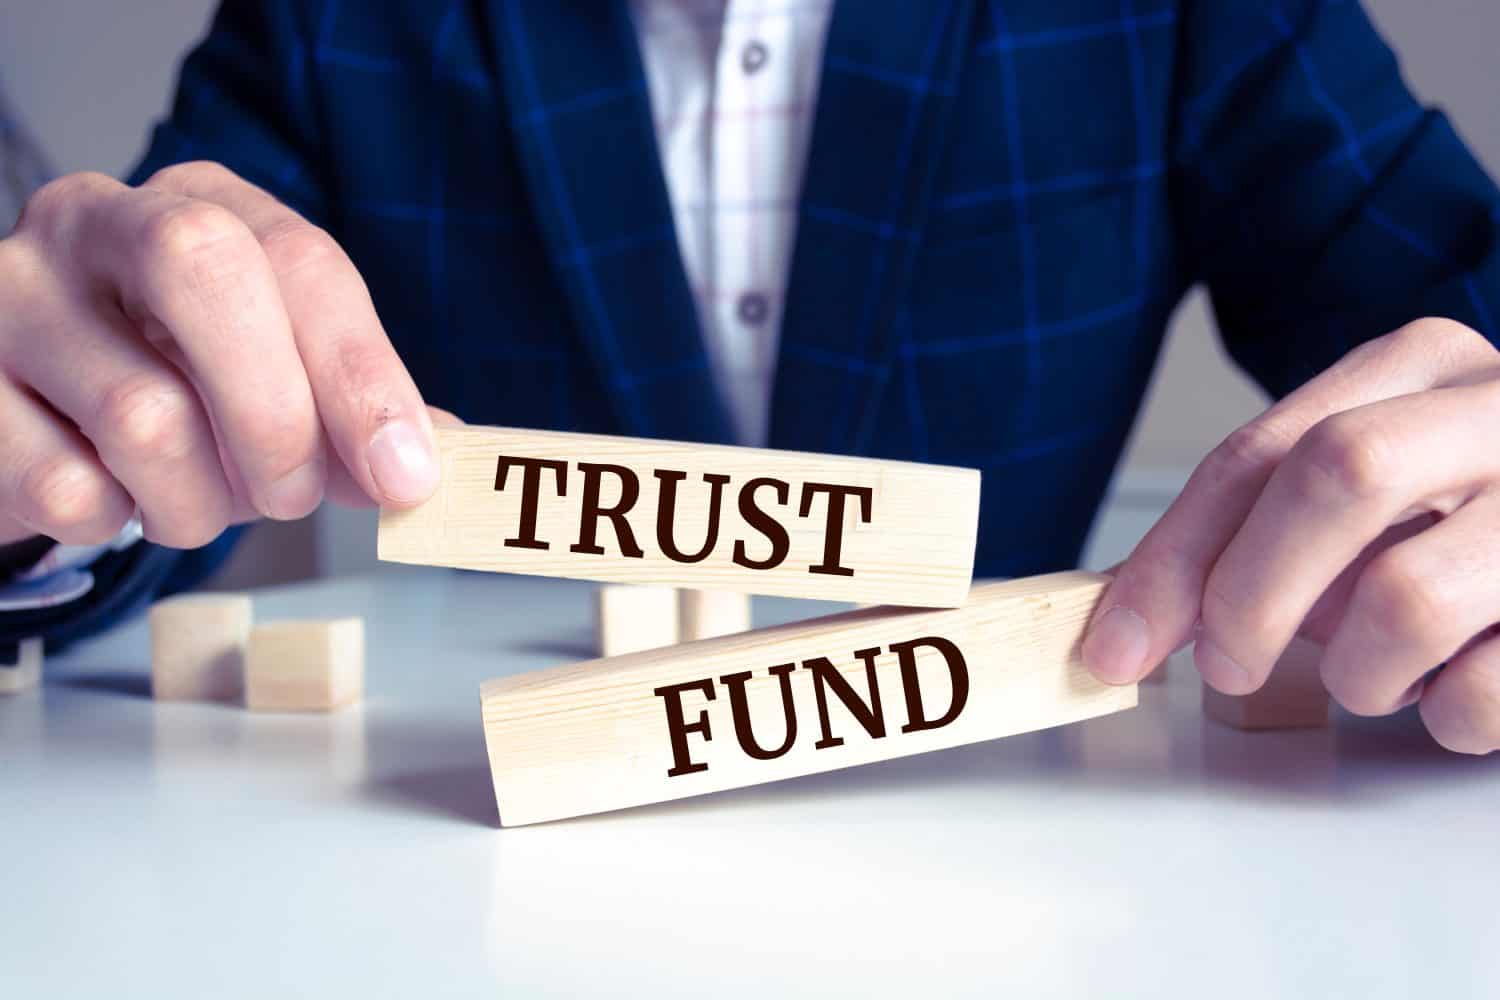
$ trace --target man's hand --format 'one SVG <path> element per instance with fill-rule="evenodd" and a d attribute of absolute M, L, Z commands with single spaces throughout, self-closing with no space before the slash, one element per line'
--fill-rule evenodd
<path fill-rule="evenodd" d="M 401 506 L 423 501 L 434 491 L 438 475 L 428 410 L 381 327 L 361 276 L 332 238 L 262 191 L 213 163 L 171 166 L 135 189 L 98 174 L 73 174 L 46 186 L 31 199 L 11 236 L 0 247 L 0 543 L 40 533 L 69 544 L 107 541 L 139 507 L 148 539 L 179 548 L 204 545 L 232 523 L 261 516 L 288 520 L 310 513 L 327 493 L 341 501 Z"/>
<path fill-rule="evenodd" d="M 1500 354 L 1476 332 L 1453 322 L 1429 318 L 1367 344 L 1230 436 L 1197 468 L 1184 491 L 1121 567 L 1099 605 L 1082 653 L 1095 675 L 1111 683 L 1133 683 L 1191 639 L 1198 669 L 1211 686 L 1230 695 L 1258 690 L 1295 634 L 1325 644 L 1320 674 L 1333 697 L 1361 716 L 1389 714 L 1420 699 L 1422 718 L 1437 741 L 1456 752 L 1489 753 L 1500 746 L 1500 550 Z"/>

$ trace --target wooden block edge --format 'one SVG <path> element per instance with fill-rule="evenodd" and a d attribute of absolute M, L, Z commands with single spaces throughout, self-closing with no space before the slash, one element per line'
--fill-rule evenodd
<path fill-rule="evenodd" d="M 18 641 L 16 664 L 0 667 L 0 695 L 7 696 L 19 695 L 40 687 L 44 662 L 44 640 L 39 637 L 32 637 Z"/>
<path fill-rule="evenodd" d="M 540 692 L 541 700 L 567 699 L 566 684 L 576 681 L 595 688 L 602 670 L 618 671 L 619 684 L 609 683 L 610 688 L 632 686 L 648 678 L 630 675 L 637 667 L 649 671 L 661 652 L 657 650 L 492 679 L 480 685 L 480 707 L 493 788 L 502 827 L 521 826 L 690 798 L 749 785 L 772 784 L 801 774 L 783 774 L 760 781 L 715 788 L 688 787 L 676 792 L 634 802 L 586 808 L 576 801 L 559 809 L 535 808 L 533 803 L 516 803 L 507 792 L 508 778 L 516 773 L 514 765 L 506 766 L 502 757 L 513 750 L 513 740 L 497 743 L 509 724 L 507 708 L 492 705 L 490 701 L 511 702 L 517 693 L 525 701 L 528 688 Z M 992 614 L 998 622 L 1010 616 L 1004 607 L 1011 602 L 1046 600 L 1064 589 L 1083 590 L 1083 597 L 1069 599 L 1071 619 L 1079 632 L 1068 660 L 1078 672 L 1077 647 L 1083 626 L 1109 579 L 1099 574 L 1072 572 L 984 585 L 982 593 L 996 597 L 995 605 L 978 610 L 962 627 L 982 630 Z M 828 773 L 882 760 L 896 759 L 1074 723 L 1138 707 L 1140 700 L 1138 685 L 1109 686 L 1093 682 L 1090 691 L 1075 703 L 1061 702 L 1041 722 L 1018 720 L 1022 727 L 926 749 L 897 752 L 871 759 L 849 761 L 801 773 Z M 711 650 L 715 644 L 741 642 L 753 635 L 770 636 L 772 641 L 795 642 L 801 636 L 786 633 L 806 629 L 811 640 L 815 633 L 870 617 L 886 619 L 921 618 L 952 613 L 930 609 L 886 608 L 843 612 L 804 622 L 688 644 Z M 665 682 L 670 674 L 651 677 L 654 683 Z M 546 705 L 539 714 L 552 715 L 557 710 Z M 680 657 L 684 646 L 675 647 L 676 657 L 691 661 L 692 657 Z M 593 711 L 587 704 L 570 710 Z M 518 722 L 534 713 L 524 712 Z"/>

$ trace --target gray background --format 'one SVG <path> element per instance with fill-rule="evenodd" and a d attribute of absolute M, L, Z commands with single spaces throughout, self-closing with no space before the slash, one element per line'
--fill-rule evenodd
<path fill-rule="evenodd" d="M 100 0 L 0 0 L 0 80 L 58 168 L 123 172 L 141 151 L 149 123 L 164 110 L 180 56 L 203 31 L 213 0 L 148 0 L 148 4 Z M 1210 447 L 1265 405 L 1258 392 L 1224 361 L 1201 295 L 1193 295 L 1176 317 L 1145 413 L 1133 438 L 1123 479 L 1136 490 L 1170 492 Z M 1495 62 L 1500 33 L 1500 1 L 1487 0 L 1365 0 L 1379 24 L 1401 54 L 1409 80 L 1425 99 L 1444 107 L 1491 171 L 1500 172 L 1500 71 Z M 269 567 L 253 548 L 240 558 L 240 571 L 250 579 L 356 568 L 368 560 L 371 545 L 367 521 L 322 515 L 312 524 L 286 529 L 304 544 L 278 545 L 282 553 Z"/>

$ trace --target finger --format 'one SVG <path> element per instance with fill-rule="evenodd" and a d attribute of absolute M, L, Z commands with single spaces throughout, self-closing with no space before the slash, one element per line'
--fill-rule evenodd
<path fill-rule="evenodd" d="M 263 247 L 273 269 L 321 418 L 335 450 L 353 479 L 369 497 L 385 506 L 406 506 L 426 500 L 436 488 L 439 471 L 428 413 L 419 393 L 385 333 L 363 280 L 335 240 L 263 191 L 220 168 L 195 164 L 194 169 L 172 168 L 150 181 L 225 207 L 244 220 Z"/>
<path fill-rule="evenodd" d="M 1323 647 L 1329 644 L 1342 621 L 1359 579 L 1370 562 L 1390 548 L 1414 536 L 1440 522 L 1441 518 L 1434 514 L 1425 514 L 1409 518 L 1387 529 L 1360 553 L 1321 594 L 1298 630 L 1298 634 Z"/>
<path fill-rule="evenodd" d="M 0 546 L 4 546 L 38 536 L 38 532 L 21 522 L 5 514 L 0 514 Z"/>
<path fill-rule="evenodd" d="M 211 415 L 213 429 L 233 457 L 255 509 L 265 516 L 283 519 L 304 516 L 320 502 L 323 482 L 323 451 L 316 409 L 271 265 L 251 230 L 224 207 L 160 190 L 144 188 L 124 195 L 94 192 L 82 196 L 72 254 L 119 293 L 123 310 L 136 328 L 186 370 Z"/>
<path fill-rule="evenodd" d="M 1500 748 L 1500 638 L 1491 636 L 1474 644 L 1449 662 L 1445 669 L 1428 682 L 1420 704 L 1420 712 L 1425 725 L 1434 738 L 1447 749 L 1466 754 L 1488 754 Z"/>
<path fill-rule="evenodd" d="M 1206 682 L 1224 693 L 1240 695 L 1257 690 L 1320 596 L 1358 555 L 1389 527 L 1419 503 L 1440 511 L 1456 509 L 1480 484 L 1500 472 L 1500 458 L 1489 445 L 1485 423 L 1497 400 L 1490 386 L 1465 386 L 1402 396 L 1335 414 L 1308 432 L 1274 472 L 1249 515 L 1213 567 L 1204 585 L 1201 613 L 1202 635 L 1195 647 L 1195 661 Z"/>
<path fill-rule="evenodd" d="M 135 503 L 101 464 L 87 441 L 41 402 L 6 380 L 0 377 L 0 434 L 7 444 L 0 451 L 0 542 L 40 534 L 66 544 L 91 545 L 109 542 L 132 515 Z"/>
<path fill-rule="evenodd" d="M 1132 552 L 1099 602 L 1081 653 L 1094 675 L 1109 683 L 1133 683 L 1191 638 L 1200 614 L 1203 589 L 1212 566 L 1244 520 L 1278 464 L 1309 429 L 1335 412 L 1428 388 L 1455 375 L 1488 345 L 1458 324 L 1434 321 L 1412 325 L 1361 347 L 1229 436 L 1198 466 L 1183 491 Z"/>
<path fill-rule="evenodd" d="M 1474 384 L 1500 375 L 1500 354 L 1484 335 L 1458 322 L 1443 318 L 1425 318 L 1413 322 L 1387 335 L 1362 344 L 1284 400 L 1315 411 L 1321 409 L 1321 419 L 1340 411 L 1384 399 L 1432 388 Z"/>
<path fill-rule="evenodd" d="M 1189 640 L 1198 615 L 1200 590 L 1208 568 L 1252 505 L 1284 445 L 1272 439 L 1268 424 L 1245 428 L 1226 440 L 1194 471 L 1185 488 L 1117 570 L 1099 602 L 1082 647 L 1082 659 L 1095 676 L 1109 684 L 1136 683 Z"/>
<path fill-rule="evenodd" d="M 1411 701 L 1425 674 L 1454 655 L 1467 643 L 1500 618 L 1500 575 L 1495 572 L 1500 545 L 1494 526 L 1500 523 L 1500 492 L 1482 494 L 1433 527 L 1375 556 L 1359 576 L 1347 609 L 1324 654 L 1320 671 L 1330 694 L 1350 711 L 1364 715 L 1388 715 Z"/>
<path fill-rule="evenodd" d="M 339 506 L 354 508 L 369 508 L 374 503 L 334 454 L 328 465 L 329 470 L 326 497 Z M 464 421 L 448 411 L 429 405 L 427 409 L 432 423 L 435 427 L 464 426 Z"/>
<path fill-rule="evenodd" d="M 445 427 L 460 427 L 465 426 L 465 421 L 448 410 L 428 404 L 427 408 L 429 416 L 434 426 Z"/>
<path fill-rule="evenodd" d="M 239 469 L 233 455 L 228 451 L 221 438 L 215 433 L 219 463 L 229 487 L 231 496 L 230 524 L 251 523 L 263 517 L 252 502 L 244 476 Z"/>
<path fill-rule="evenodd" d="M 172 547 L 194 548 L 213 540 L 231 520 L 233 503 L 209 420 L 197 394 L 181 372 L 135 336 L 122 317 L 102 310 L 88 315 L 61 305 L 52 311 L 57 327 L 33 338 L 47 345 L 47 351 L 27 353 L 16 359 L 15 375 L 70 420 L 91 443 L 101 463 L 139 505 L 148 538 Z"/>

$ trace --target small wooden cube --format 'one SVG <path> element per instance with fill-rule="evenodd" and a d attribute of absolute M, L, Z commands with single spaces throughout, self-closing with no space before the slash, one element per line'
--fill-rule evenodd
<path fill-rule="evenodd" d="M 153 698 L 164 700 L 237 701 L 243 688 L 244 651 L 252 622 L 252 602 L 246 594 L 206 593 L 178 596 L 154 603 L 149 612 Z"/>
<path fill-rule="evenodd" d="M 679 616 L 679 641 L 695 641 L 748 631 L 751 627 L 751 600 L 749 595 L 735 592 L 685 589 L 680 591 Z"/>
<path fill-rule="evenodd" d="M 679 633 L 679 602 L 676 589 L 668 587 L 627 585 L 603 585 L 597 591 L 596 619 L 599 654 L 605 657 L 676 645 Z"/>
<path fill-rule="evenodd" d="M 1323 647 L 1298 637 L 1291 644 L 1276 665 L 1264 686 L 1248 696 L 1229 696 L 1203 685 L 1203 711 L 1207 717 L 1240 730 L 1265 730 L 1319 728 L 1327 726 L 1330 703 L 1318 670 Z"/>
<path fill-rule="evenodd" d="M 331 620 L 283 621 L 256 626 L 251 632 L 245 660 L 246 706 L 254 711 L 327 712 L 360 700 L 363 694 L 365 649 L 363 620 L 357 617 Z"/>
<path fill-rule="evenodd" d="M 0 650 L 0 695 L 21 694 L 40 685 L 43 659 L 43 640 L 39 638 L 29 638 L 20 641 L 11 649 Z"/>

